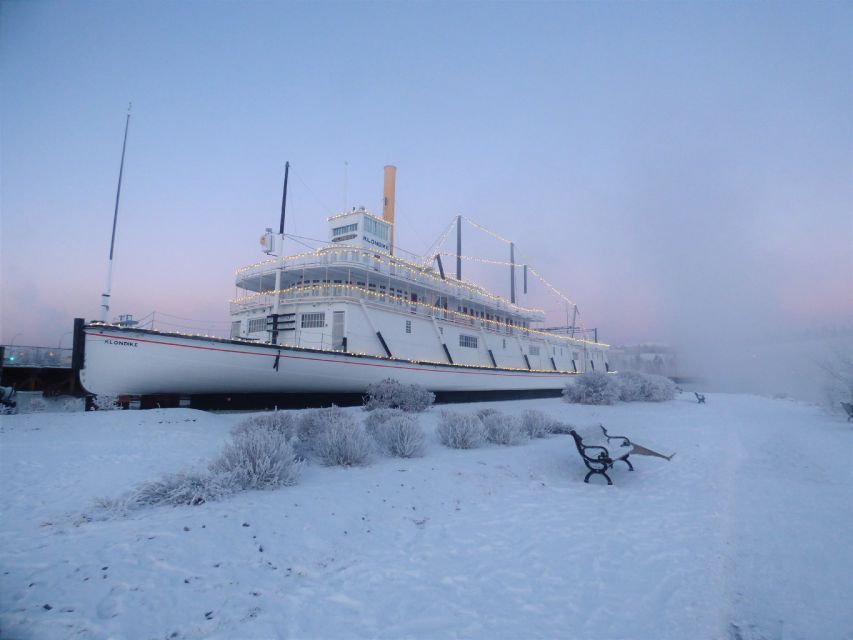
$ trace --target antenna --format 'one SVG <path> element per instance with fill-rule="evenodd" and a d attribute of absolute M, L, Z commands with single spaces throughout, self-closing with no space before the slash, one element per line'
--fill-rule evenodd
<path fill-rule="evenodd" d="M 105 291 L 102 295 L 101 308 L 101 321 L 106 323 L 109 311 L 109 303 L 111 295 L 111 286 L 114 252 L 115 238 L 123 173 L 123 168 L 125 157 L 126 145 L 132 106 L 132 101 L 128 106 L 123 142 L 115 205 L 110 248 L 107 281 Z"/>

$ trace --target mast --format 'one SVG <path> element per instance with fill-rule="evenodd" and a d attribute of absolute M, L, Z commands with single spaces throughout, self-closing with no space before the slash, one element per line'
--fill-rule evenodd
<path fill-rule="evenodd" d="M 127 137 L 128 133 L 131 108 L 132 104 L 129 104 L 126 120 L 121 157 L 120 167 L 115 204 L 110 247 L 107 280 L 105 290 L 101 297 L 101 322 L 107 322 L 109 311 L 109 305 L 111 294 L 111 285 L 114 254 L 114 248 L 121 189 Z"/>
<path fill-rule="evenodd" d="M 462 217 L 460 214 L 457 218 L 457 238 L 456 261 L 456 279 L 461 281 L 462 245 L 462 231 L 461 227 Z"/>
<path fill-rule="evenodd" d="M 516 303 L 515 286 L 515 269 L 514 246 L 514 242 L 510 242 L 510 283 L 511 303 L 514 304 Z"/>
<path fill-rule="evenodd" d="M 278 262 L 275 274 L 275 297 L 273 305 L 273 315 L 277 316 L 279 312 L 283 255 L 284 249 L 284 229 L 289 170 L 289 160 L 285 165 L 285 173 L 282 200 L 279 232 L 278 253 Z M 278 331 L 273 330 L 271 337 L 272 343 L 277 343 L 278 339 Z"/>

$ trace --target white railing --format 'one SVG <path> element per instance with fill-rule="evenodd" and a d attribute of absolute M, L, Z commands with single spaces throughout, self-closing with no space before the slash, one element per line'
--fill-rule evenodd
<path fill-rule="evenodd" d="M 537 309 L 529 309 L 515 305 L 499 296 L 494 296 L 481 287 L 451 279 L 442 279 L 437 275 L 427 273 L 413 263 L 404 262 L 383 254 L 377 254 L 354 248 L 335 247 L 284 258 L 281 262 L 276 258 L 256 263 L 238 271 L 237 276 L 237 286 L 243 288 L 246 281 L 274 273 L 277 266 L 282 263 L 286 271 L 295 271 L 303 269 L 315 269 L 329 266 L 356 269 L 360 272 L 365 272 L 368 279 L 374 274 L 394 277 L 422 287 L 441 296 L 462 300 L 494 310 L 500 313 L 521 316 L 530 321 L 542 321 L 545 313 Z"/>

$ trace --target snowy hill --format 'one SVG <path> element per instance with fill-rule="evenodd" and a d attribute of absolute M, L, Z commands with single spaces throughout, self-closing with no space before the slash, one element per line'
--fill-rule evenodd
<path fill-rule="evenodd" d="M 849 541 L 853 522 L 853 427 L 811 405 L 749 396 L 710 395 L 706 406 L 683 394 L 671 403 L 584 407 L 549 399 L 453 406 L 467 412 L 488 405 L 513 414 L 534 407 L 564 421 L 585 427 L 599 423 L 649 448 L 677 455 L 670 461 L 634 456 L 635 472 L 617 467 L 612 488 L 597 478 L 584 485 L 585 470 L 569 436 L 559 435 L 514 447 L 489 446 L 465 451 L 446 449 L 431 437 L 424 458 L 404 460 L 376 456 L 370 466 L 347 469 L 308 465 L 298 486 L 243 493 L 224 501 L 192 507 L 146 509 L 112 519 L 96 519 L 95 497 L 113 497 L 158 475 L 202 466 L 219 452 L 242 415 L 177 410 L 0 416 L 2 498 L 0 502 L 0 635 L 5 638 L 411 638 L 800 639 L 853 638 L 853 552 Z M 440 412 L 435 407 L 418 418 L 431 436 Z"/>

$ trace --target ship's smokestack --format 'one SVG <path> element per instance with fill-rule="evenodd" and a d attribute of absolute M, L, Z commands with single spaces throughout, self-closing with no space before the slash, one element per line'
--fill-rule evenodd
<path fill-rule="evenodd" d="M 392 165 L 386 165 L 384 168 L 384 190 L 383 213 L 383 219 L 390 224 L 390 232 L 389 251 L 393 256 L 394 250 L 394 233 L 395 201 L 396 167 Z"/>

